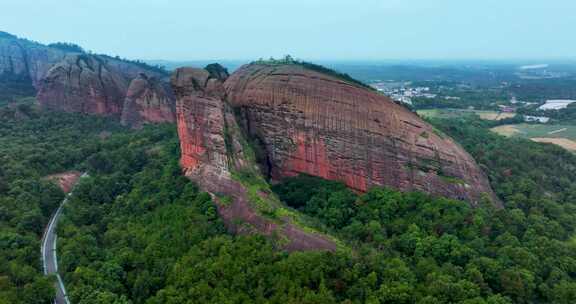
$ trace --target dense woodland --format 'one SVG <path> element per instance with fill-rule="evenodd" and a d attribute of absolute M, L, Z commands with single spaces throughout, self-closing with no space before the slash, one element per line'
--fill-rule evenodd
<path fill-rule="evenodd" d="M 488 131 L 489 123 L 474 119 L 433 121 L 437 128 L 458 140 L 481 164 L 506 208 L 494 209 L 487 201 L 474 210 L 463 202 L 417 193 L 404 193 L 384 188 L 376 188 L 360 196 L 339 183 L 306 176 L 290 178 L 272 188 L 288 206 L 306 214 L 343 242 L 348 249 L 337 252 L 283 252 L 261 236 L 234 236 L 227 233 L 208 195 L 182 176 L 178 165 L 179 151 L 175 127 L 166 125 L 147 127 L 140 131 L 128 131 L 103 118 L 51 113 L 39 115 L 33 108 L 21 109 L 5 108 L 0 111 L 0 228 L 0 303 L 49 303 L 52 294 L 51 279 L 42 277 L 39 239 L 49 216 L 63 198 L 63 192 L 42 178 L 47 175 L 72 169 L 91 172 L 74 191 L 60 224 L 58 245 L 60 268 L 73 303 L 83 304 L 106 303 L 411 303 L 576 303 L 576 297 L 576 175 L 576 156 L 556 146 L 500 137 Z"/>
<path fill-rule="evenodd" d="M 415 87 L 419 86 L 428 87 L 437 94 L 436 98 L 417 97 L 412 99 L 412 104 L 414 108 L 418 109 L 459 108 L 466 109 L 471 107 L 478 110 L 500 110 L 498 105 L 508 105 L 511 95 L 507 90 L 500 88 L 473 87 L 456 83 L 428 81 L 411 84 Z"/>
<path fill-rule="evenodd" d="M 513 94 L 519 99 L 522 100 L 534 102 L 542 102 L 548 99 L 576 99 L 576 77 L 574 74 L 574 70 L 573 68 L 569 70 L 572 76 L 558 79 L 554 78 L 550 79 L 537 79 L 520 81 L 513 83 L 509 90 Z"/>
<path fill-rule="evenodd" d="M 33 86 L 30 78 L 6 73 L 4 74 L 0 74 L 0 107 L 7 105 L 25 97 L 32 96 L 36 94 L 36 90 Z"/>
<path fill-rule="evenodd" d="M 31 104 L 21 104 L 14 106 L 0 108 L 0 303 L 7 304 L 51 303 L 53 296 L 51 279 L 43 276 L 40 258 L 40 239 L 50 216 L 62 200 L 64 195 L 58 187 L 44 178 L 50 174 L 73 169 L 85 159 L 99 149 L 98 136 L 104 131 L 120 131 L 114 123 L 100 118 L 65 114 L 54 114 L 39 115 Z"/>

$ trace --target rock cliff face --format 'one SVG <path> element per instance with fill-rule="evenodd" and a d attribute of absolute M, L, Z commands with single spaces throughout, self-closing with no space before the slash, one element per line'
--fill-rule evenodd
<path fill-rule="evenodd" d="M 139 127 L 148 122 L 154 123 L 175 122 L 175 100 L 171 88 L 167 87 L 168 84 L 163 82 L 155 77 L 149 77 L 145 74 L 141 74 L 131 82 L 126 95 L 122 112 L 122 124 L 137 127 Z"/>
<path fill-rule="evenodd" d="M 52 45 L 45 45 L 28 40 L 19 38 L 8 33 L 0 31 L 0 82 L 4 78 L 28 80 L 36 88 L 38 88 L 42 79 L 46 76 L 49 70 L 55 65 L 62 62 L 65 58 L 74 55 L 92 56 L 84 53 L 83 51 L 70 48 L 66 49 L 59 48 Z M 150 75 L 157 76 L 162 76 L 157 71 L 147 70 L 140 65 L 130 62 L 106 56 L 96 56 L 106 61 L 107 65 L 115 69 L 117 72 L 130 79 L 136 78 L 141 73 L 145 72 Z"/>
<path fill-rule="evenodd" d="M 238 129 L 230 108 L 224 100 L 222 81 L 216 78 L 212 78 L 209 72 L 203 69 L 182 68 L 175 71 L 171 81 L 177 100 L 176 106 L 178 129 L 182 154 L 181 163 L 186 175 L 201 182 L 202 186 L 208 191 L 218 193 L 220 185 L 230 182 L 232 168 L 240 168 L 246 165 L 243 155 L 243 151 L 237 134 L 227 137 L 226 132 L 231 133 Z M 233 140 L 227 146 L 227 139 Z M 231 130 L 227 130 L 229 125 Z"/>
<path fill-rule="evenodd" d="M 228 102 L 241 113 L 239 123 L 264 152 L 260 157 L 267 175 L 274 180 L 302 173 L 345 182 L 348 186 L 359 191 L 365 191 L 374 186 L 387 186 L 401 190 L 417 190 L 476 203 L 485 195 L 497 202 L 487 179 L 470 155 L 451 139 L 438 131 L 415 114 L 377 93 L 345 81 L 333 75 L 317 72 L 296 64 L 278 65 L 252 64 L 239 69 L 225 83 Z"/>
<path fill-rule="evenodd" d="M 37 98 L 42 108 L 50 110 L 122 117 L 122 124 L 139 127 L 144 123 L 175 122 L 174 97 L 168 84 L 161 79 L 162 75 L 139 67 L 133 64 L 103 56 L 82 54 L 68 56 L 51 68 L 40 82 Z"/>
<path fill-rule="evenodd" d="M 177 122 L 182 155 L 181 164 L 186 175 L 197 183 L 205 191 L 211 193 L 217 204 L 218 210 L 230 231 L 238 233 L 248 233 L 257 232 L 275 238 L 280 246 L 288 250 L 322 249 L 335 250 L 335 243 L 328 238 L 318 233 L 304 232 L 281 206 L 258 171 L 250 148 L 246 143 L 237 123 L 232 109 L 226 101 L 223 80 L 227 73 L 216 73 L 212 70 L 181 68 L 174 73 L 171 82 L 176 96 Z"/>
<path fill-rule="evenodd" d="M 41 79 L 52 66 L 63 59 L 68 54 L 65 51 L 23 39 L 17 37 L 4 32 L 0 32 L 0 80 L 3 78 L 20 79 L 30 81 L 33 86 L 37 87 Z"/>
<path fill-rule="evenodd" d="M 0 99 L 8 100 L 36 94 L 43 109 L 113 116 L 122 116 L 124 124 L 139 127 L 146 122 L 175 122 L 174 101 L 171 89 L 166 81 L 167 75 L 160 70 L 137 63 L 101 55 L 92 55 L 84 53 L 81 48 L 70 44 L 59 44 L 45 45 L 17 37 L 0 31 Z"/>
<path fill-rule="evenodd" d="M 120 115 L 122 110 L 126 92 L 128 88 L 128 80 L 123 75 L 107 64 L 103 58 L 96 56 L 82 54 L 67 57 L 61 62 L 52 67 L 40 82 L 37 98 L 42 108 L 50 110 L 105 115 Z"/>

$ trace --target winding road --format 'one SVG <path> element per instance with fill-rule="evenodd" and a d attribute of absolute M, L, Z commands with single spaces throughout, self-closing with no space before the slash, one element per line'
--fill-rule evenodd
<path fill-rule="evenodd" d="M 70 304 L 62 279 L 58 272 L 58 267 L 56 247 L 57 236 L 56 231 L 57 223 L 62 213 L 63 208 L 72 192 L 69 192 L 63 201 L 51 218 L 44 232 L 41 249 L 44 272 L 45 275 L 55 275 L 57 279 L 56 286 L 56 296 L 54 302 L 56 304 Z M 88 175 L 85 172 L 81 177 L 82 178 Z"/>

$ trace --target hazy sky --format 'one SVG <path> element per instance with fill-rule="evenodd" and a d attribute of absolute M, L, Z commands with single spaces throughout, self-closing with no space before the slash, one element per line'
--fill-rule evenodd
<path fill-rule="evenodd" d="M 77 43 L 89 50 L 131 58 L 182 60 L 205 59 L 253 59 L 287 54 L 306 59 L 447 59 L 576 58 L 576 0 L 200 0 L 0 0 L 0 30 L 41 42 L 67 41 Z"/>

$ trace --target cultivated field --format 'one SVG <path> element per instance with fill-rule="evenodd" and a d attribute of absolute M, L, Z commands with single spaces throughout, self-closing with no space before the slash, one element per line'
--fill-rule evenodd
<path fill-rule="evenodd" d="M 515 127 L 517 126 L 515 125 L 503 125 L 490 129 L 493 131 L 501 135 L 509 137 L 519 133 L 521 133 L 519 129 Z"/>
<path fill-rule="evenodd" d="M 517 124 L 515 125 L 504 125 L 493 128 L 492 131 L 505 136 L 518 136 L 531 139 L 531 140 L 539 142 L 552 143 L 563 147 L 568 150 L 576 152 L 576 126 L 568 125 L 552 125 L 530 124 Z"/>
<path fill-rule="evenodd" d="M 436 118 L 451 118 L 460 117 L 468 115 L 472 115 L 477 114 L 481 119 L 490 120 L 499 120 L 507 118 L 511 118 L 515 116 L 515 113 L 506 113 L 494 111 L 471 110 L 463 109 L 429 109 L 427 110 L 418 110 L 417 113 L 423 117 Z"/>
<path fill-rule="evenodd" d="M 576 152 L 576 141 L 563 138 L 532 138 L 533 141 L 546 143 L 550 143 L 558 145 L 568 150 Z"/>

